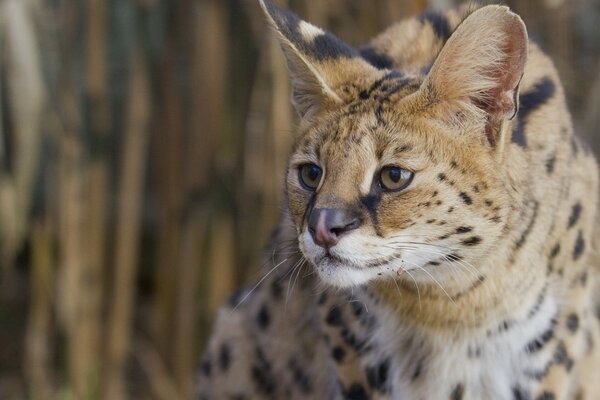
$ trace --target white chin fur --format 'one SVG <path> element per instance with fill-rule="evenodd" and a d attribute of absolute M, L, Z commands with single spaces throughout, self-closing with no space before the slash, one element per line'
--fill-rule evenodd
<path fill-rule="evenodd" d="M 305 256 L 313 265 L 322 281 L 326 284 L 340 288 L 348 288 L 363 285 L 372 280 L 380 278 L 384 275 L 384 271 L 380 268 L 375 267 L 369 268 L 363 268 L 350 264 L 346 264 L 334 258 L 328 258 L 324 249 L 316 245 L 309 233 L 306 230 L 299 239 L 300 248 Z"/>

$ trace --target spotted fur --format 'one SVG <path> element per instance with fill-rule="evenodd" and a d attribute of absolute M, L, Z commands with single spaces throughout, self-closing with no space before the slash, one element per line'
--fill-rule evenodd
<path fill-rule="evenodd" d="M 287 209 L 270 245 L 272 266 L 256 286 L 240 290 L 219 313 L 212 337 L 200 364 L 197 399 L 468 399 L 535 400 L 596 399 L 600 394 L 600 306 L 598 263 L 595 252 L 598 169 L 593 156 L 575 136 L 560 81 L 551 60 L 528 38 L 523 21 L 506 7 L 494 6 L 427 13 L 394 25 L 357 50 L 328 33 L 265 0 L 260 2 L 281 43 L 293 82 L 292 100 L 300 117 L 299 134 L 287 168 Z M 318 243 L 309 218 L 313 210 L 341 210 L 352 219 L 352 228 L 326 246 Z M 383 166 L 398 166 L 415 173 L 407 188 L 386 192 L 379 179 Z M 307 162 L 321 167 L 322 175 L 315 191 L 300 183 L 300 170 Z"/>

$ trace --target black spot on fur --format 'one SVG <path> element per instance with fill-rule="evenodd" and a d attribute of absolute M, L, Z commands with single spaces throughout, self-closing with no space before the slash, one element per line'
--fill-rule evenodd
<path fill-rule="evenodd" d="M 452 391 L 450 395 L 450 400 L 462 400 L 463 398 L 464 392 L 464 388 L 463 384 L 457 384 Z"/>
<path fill-rule="evenodd" d="M 528 318 L 531 318 L 537 314 L 541 308 L 542 304 L 545 299 L 547 291 L 547 286 L 544 286 L 544 287 L 540 292 L 536 300 L 536 301 L 528 313 Z"/>
<path fill-rule="evenodd" d="M 204 360 L 201 364 L 201 371 L 206 377 L 210 377 L 211 376 L 212 366 L 210 361 L 208 360 Z"/>
<path fill-rule="evenodd" d="M 543 393 L 538 396 L 536 400 L 555 400 L 555 396 L 553 393 L 546 391 L 543 392 Z"/>
<path fill-rule="evenodd" d="M 462 234 L 467 233 L 472 231 L 474 229 L 471 227 L 465 226 L 461 226 L 456 229 L 456 233 L 458 234 Z"/>
<path fill-rule="evenodd" d="M 264 330 L 269 327 L 270 321 L 270 316 L 266 305 L 264 304 L 263 304 L 258 313 L 256 318 L 258 326 L 262 329 Z"/>
<path fill-rule="evenodd" d="M 412 381 L 415 381 L 421 376 L 423 367 L 423 360 L 419 361 L 415 369 L 411 378 Z"/>
<path fill-rule="evenodd" d="M 318 305 L 324 305 L 327 300 L 327 292 L 323 292 L 319 297 L 318 301 Z"/>
<path fill-rule="evenodd" d="M 373 66 L 379 69 L 391 69 L 393 66 L 393 60 L 386 55 L 381 53 L 370 47 L 366 47 L 359 50 L 359 52 L 363 59 L 364 59 Z"/>
<path fill-rule="evenodd" d="M 219 353 L 219 361 L 220 367 L 222 371 L 226 371 L 229 367 L 231 359 L 231 351 L 228 345 L 224 343 L 221 346 Z"/>
<path fill-rule="evenodd" d="M 569 217 L 568 224 L 568 228 L 570 228 L 574 226 L 578 221 L 580 217 L 582 209 L 582 207 L 580 203 L 576 203 L 572 208 L 571 213 Z"/>
<path fill-rule="evenodd" d="M 552 249 L 550 255 L 549 254 L 550 259 L 554 259 L 560 252 L 560 245 L 558 242 Z"/>
<path fill-rule="evenodd" d="M 386 360 L 378 365 L 367 367 L 366 372 L 367 377 L 369 384 L 372 388 L 381 392 L 386 392 L 386 385 L 388 377 L 389 364 L 389 360 Z"/>
<path fill-rule="evenodd" d="M 295 359 L 291 359 L 288 364 L 288 368 L 292 374 L 294 382 L 303 394 L 310 394 L 312 391 L 312 386 L 311 381 L 309 377 L 302 369 L 298 364 Z"/>
<path fill-rule="evenodd" d="M 577 238 L 575 244 L 573 252 L 573 260 L 577 260 L 580 258 L 584 251 L 585 247 L 585 242 L 583 238 L 583 235 L 581 230 L 579 230 Z"/>
<path fill-rule="evenodd" d="M 533 202 L 533 214 L 525 230 L 522 234 L 518 241 L 516 243 L 516 249 L 518 249 L 523 246 L 526 242 L 528 236 L 531 232 L 532 230 L 538 215 L 539 203 L 537 202 Z"/>
<path fill-rule="evenodd" d="M 578 330 L 579 324 L 579 318 L 577 314 L 573 313 L 572 313 L 567 316 L 566 325 L 569 330 L 573 333 L 574 333 Z"/>
<path fill-rule="evenodd" d="M 251 376 L 259 393 L 262 393 L 270 396 L 274 394 L 276 387 L 276 383 L 275 378 L 272 372 L 272 367 L 261 348 L 256 346 L 255 351 L 256 355 L 255 362 L 251 369 Z"/>
<path fill-rule="evenodd" d="M 432 11 L 427 11 L 420 15 L 419 20 L 422 22 L 428 22 L 431 26 L 437 37 L 445 41 L 449 38 L 452 32 L 451 31 L 449 23 L 446 17 L 442 14 L 438 12 Z"/>
<path fill-rule="evenodd" d="M 340 330 L 340 334 L 344 340 L 346 344 L 352 348 L 358 353 L 362 353 L 365 348 L 365 343 L 363 340 L 359 340 L 356 336 L 349 328 L 344 328 Z"/>
<path fill-rule="evenodd" d="M 343 324 L 341 312 L 338 306 L 334 305 L 330 309 L 326 317 L 326 323 L 333 326 L 340 326 Z"/>
<path fill-rule="evenodd" d="M 568 353 L 564 342 L 561 340 L 558 344 L 553 357 L 555 363 L 564 365 L 567 371 L 570 371 L 572 368 L 574 363 L 572 359 L 568 355 Z"/>
<path fill-rule="evenodd" d="M 470 196 L 466 193 L 464 192 L 460 192 L 459 194 L 465 204 L 470 205 L 472 204 L 472 200 Z"/>
<path fill-rule="evenodd" d="M 553 338 L 554 334 L 554 323 L 552 326 L 541 335 L 530 342 L 526 346 L 526 350 L 528 353 L 532 353 L 536 352 L 540 350 Z"/>
<path fill-rule="evenodd" d="M 277 299 L 281 299 L 282 293 L 282 287 L 281 283 L 279 279 L 274 279 L 271 284 L 271 294 L 273 298 L 274 299 L 279 300 Z"/>
<path fill-rule="evenodd" d="M 527 118 L 530 113 L 536 110 L 554 95 L 555 89 L 554 83 L 548 76 L 534 86 L 531 91 L 524 93 L 520 95 L 518 116 L 517 117 L 518 121 L 512 135 L 512 142 L 524 148 L 527 148 L 527 140 L 524 131 Z"/>
<path fill-rule="evenodd" d="M 472 236 L 474 237 L 471 237 L 462 241 L 462 244 L 466 246 L 473 246 L 478 245 L 482 241 L 481 237 L 476 236 Z"/>
<path fill-rule="evenodd" d="M 546 170 L 548 174 L 552 174 L 554 170 L 554 167 L 556 159 L 556 153 L 554 153 L 551 157 L 546 160 Z"/>
<path fill-rule="evenodd" d="M 443 173 L 439 173 L 438 175 L 438 179 L 441 181 L 445 181 L 447 178 L 445 174 Z"/>
<path fill-rule="evenodd" d="M 332 357 L 339 363 L 343 362 L 344 359 L 346 355 L 346 353 L 344 349 L 341 347 L 337 346 L 332 349 Z"/>
<path fill-rule="evenodd" d="M 251 375 L 254 382 L 259 393 L 263 393 L 267 395 L 271 395 L 274 393 L 276 386 L 274 377 L 269 370 L 264 370 L 257 366 L 253 366 L 251 370 Z"/>
<path fill-rule="evenodd" d="M 346 390 L 344 390 L 344 398 L 348 400 L 368 400 L 369 396 L 366 391 L 364 387 L 359 383 L 354 383 Z"/>
<path fill-rule="evenodd" d="M 519 386 L 516 386 L 512 388 L 513 398 L 513 400 L 531 400 L 531 396 L 529 392 Z"/>

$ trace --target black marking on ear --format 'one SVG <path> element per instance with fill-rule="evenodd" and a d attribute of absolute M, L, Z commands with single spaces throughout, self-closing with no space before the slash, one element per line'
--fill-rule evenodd
<path fill-rule="evenodd" d="M 278 7 L 271 1 L 265 0 L 264 3 L 269 14 L 274 21 L 279 31 L 301 52 L 318 61 L 337 58 L 352 58 L 358 56 L 358 52 L 329 32 L 323 30 L 324 33 L 315 37 L 309 41 L 304 37 L 300 31 L 300 24 L 302 21 L 295 13 Z"/>
<path fill-rule="evenodd" d="M 464 388 L 463 384 L 457 384 L 452 391 L 450 395 L 450 400 L 462 400 L 463 398 L 464 392 Z"/>
<path fill-rule="evenodd" d="M 571 213 L 569 217 L 568 224 L 568 228 L 572 227 L 577 223 L 579 219 L 581 214 L 582 208 L 581 204 L 579 202 L 572 206 L 572 208 Z"/>
<path fill-rule="evenodd" d="M 419 16 L 419 20 L 423 23 L 428 21 L 436 35 L 436 36 L 444 41 L 448 40 L 452 33 L 451 31 L 449 22 L 445 15 L 439 12 L 431 11 L 427 11 Z"/>
<path fill-rule="evenodd" d="M 575 244 L 573 252 L 573 260 L 578 260 L 581 256 L 582 255 L 585 248 L 585 240 L 583 239 L 583 235 L 581 230 L 579 230 L 577 238 Z"/>
<path fill-rule="evenodd" d="M 555 84 L 549 77 L 545 77 L 542 81 L 536 84 L 531 91 L 524 93 L 520 95 L 520 104 L 518 114 L 518 120 L 512 135 L 512 142 L 523 148 L 527 148 L 527 139 L 524 132 L 527 118 L 530 113 L 536 110 L 552 97 L 555 92 Z"/>
<path fill-rule="evenodd" d="M 373 66 L 379 69 L 392 69 L 393 65 L 393 60 L 385 54 L 379 52 L 371 47 L 364 47 L 359 49 L 359 53 L 363 59 Z"/>

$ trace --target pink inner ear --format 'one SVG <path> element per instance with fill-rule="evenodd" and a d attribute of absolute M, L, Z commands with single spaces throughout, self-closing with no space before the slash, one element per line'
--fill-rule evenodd
<path fill-rule="evenodd" d="M 490 74 L 497 83 L 497 86 L 485 92 L 483 97 L 485 100 L 480 99 L 475 101 L 476 105 L 488 114 L 488 122 L 486 125 L 486 135 L 488 140 L 491 145 L 495 145 L 496 137 L 494 130 L 496 122 L 506 117 L 512 118 L 516 115 L 518 106 L 518 89 L 525 65 L 527 49 L 527 45 L 524 41 L 524 36 L 520 34 L 518 29 L 507 34 L 508 38 L 507 42 L 502 51 L 506 56 Z"/>

